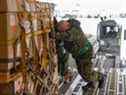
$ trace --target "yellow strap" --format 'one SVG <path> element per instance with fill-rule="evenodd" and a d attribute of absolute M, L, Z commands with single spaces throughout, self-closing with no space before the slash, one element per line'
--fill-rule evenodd
<path fill-rule="evenodd" d="M 0 45 L 8 45 L 15 44 L 13 43 L 17 40 L 18 36 L 17 38 L 12 38 L 5 41 L 3 40 L 4 41 L 0 41 Z"/>
<path fill-rule="evenodd" d="M 13 37 L 15 38 L 11 38 L 5 41 L 3 40 L 4 41 L 0 41 L 0 45 L 10 45 L 14 43 L 18 38 L 19 37 Z M 46 29 L 44 32 L 43 30 L 41 31 L 42 30 L 33 32 L 33 36 L 41 35 L 42 34 L 47 33 L 51 31 L 51 29 Z M 31 37 L 32 36 L 32 32 L 28 32 L 30 33 L 26 33 L 25 36 L 27 37 Z"/>

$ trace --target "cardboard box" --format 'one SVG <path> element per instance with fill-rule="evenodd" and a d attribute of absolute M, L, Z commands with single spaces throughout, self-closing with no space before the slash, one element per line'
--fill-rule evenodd
<path fill-rule="evenodd" d="M 21 50 L 19 42 L 16 47 L 15 45 L 16 49 L 15 57 L 14 55 L 14 44 L 19 37 L 20 39 L 19 35 L 20 35 L 19 31 L 20 33 L 20 29 L 18 25 L 18 21 L 17 14 L 15 13 L 1 13 L 0 16 L 0 34 L 1 32 L 0 37 L 0 72 L 6 72 L 12 69 L 13 67 L 14 69 L 14 61 L 17 60 L 19 61 L 16 61 L 16 64 L 19 64 L 20 63 L 19 59 L 21 56 Z M 0 0 L 2 1 L 4 0 Z"/>
<path fill-rule="evenodd" d="M 0 14 L 0 34 L 1 32 L 0 39 L 0 47 L 2 45 L 13 44 L 14 41 L 18 38 L 20 33 L 19 34 L 20 30 L 20 27 L 19 29 L 17 14 L 15 13 L 3 13 L 5 14 Z"/>
<path fill-rule="evenodd" d="M 0 12 L 17 12 L 18 11 L 17 7 L 16 0 L 0 0 Z"/>
<path fill-rule="evenodd" d="M 7 72 L 14 68 L 16 66 L 18 66 L 21 62 L 21 55 L 22 57 L 21 53 L 21 49 L 20 45 L 21 44 L 17 45 L 16 51 L 14 56 L 14 49 L 12 45 L 4 46 L 0 46 L 0 72 Z M 15 62 L 15 66 L 14 67 L 14 62 Z"/>
<path fill-rule="evenodd" d="M 1 92 L 1 95 L 17 95 L 17 93 L 19 93 L 22 92 L 23 89 L 23 86 L 24 84 L 23 84 L 23 78 L 21 73 L 16 73 L 15 76 L 14 76 L 15 78 L 12 80 L 6 83 L 5 82 L 1 82 L 1 80 L 0 80 L 0 92 Z M 8 79 L 9 79 L 9 77 L 11 77 L 11 75 L 8 75 Z M 2 75 L 0 74 L 0 76 Z M 1 78 L 0 79 L 1 79 Z"/>

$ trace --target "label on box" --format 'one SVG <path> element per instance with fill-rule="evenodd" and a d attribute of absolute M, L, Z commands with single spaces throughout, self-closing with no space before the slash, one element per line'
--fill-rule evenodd
<path fill-rule="evenodd" d="M 30 3 L 29 5 L 27 1 L 24 1 L 25 6 L 25 10 L 29 12 L 30 12 Z"/>
<path fill-rule="evenodd" d="M 19 77 L 14 83 L 14 87 L 15 93 L 21 93 L 23 89 L 23 77 Z"/>
<path fill-rule="evenodd" d="M 10 23 L 11 31 L 16 32 L 17 31 L 16 20 L 16 15 L 15 14 L 11 14 L 10 17 Z"/>
<path fill-rule="evenodd" d="M 20 24 L 21 24 L 21 25 L 25 30 L 26 34 L 27 33 L 31 32 L 31 25 L 30 21 L 26 20 L 22 20 Z"/>
<path fill-rule="evenodd" d="M 10 17 L 10 25 L 12 26 L 16 25 L 16 15 L 15 14 L 11 14 Z"/>
<path fill-rule="evenodd" d="M 33 31 L 37 31 L 37 19 L 34 19 L 33 21 L 32 19 Z"/>

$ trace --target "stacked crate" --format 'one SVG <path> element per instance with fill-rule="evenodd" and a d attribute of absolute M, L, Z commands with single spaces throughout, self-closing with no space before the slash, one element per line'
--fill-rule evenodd
<path fill-rule="evenodd" d="M 17 45 L 15 45 L 15 43 L 17 39 L 19 36 L 19 31 L 20 31 L 18 23 L 17 12 L 16 14 L 17 9 L 16 2 L 13 2 L 16 0 L 9 1 L 11 0 L 6 0 L 6 2 L 2 0 L 0 0 L 0 28 L 1 35 L 0 36 L 0 73 L 1 71 L 0 76 L 2 75 L 2 77 L 0 77 L 0 82 L 5 80 L 8 79 L 7 73 L 8 75 L 10 71 L 13 71 L 14 64 L 14 62 L 16 66 L 18 64 L 20 60 L 20 56 L 19 51 L 17 54 L 16 50 L 19 49 Z M 15 53 L 16 51 L 16 55 Z"/>
<path fill-rule="evenodd" d="M 0 89 L 1 95 L 14 95 L 14 90 L 13 92 L 15 82 L 20 77 L 21 77 L 21 73 L 17 70 L 20 66 L 21 56 L 20 47 L 20 43 L 17 44 L 16 42 L 19 37 L 20 33 L 20 28 L 18 24 L 17 10 L 18 12 L 16 1 L 14 0 L 0 0 L 0 34 L 1 32 L 0 37 Z M 12 80 L 16 80 L 14 81 Z"/>
<path fill-rule="evenodd" d="M 53 4 L 38 2 L 35 0 L 0 0 L 0 12 L 0 31 L 2 34 L 0 38 L 0 87 L 0 91 L 2 91 L 2 95 L 14 95 L 15 93 L 19 94 L 28 93 L 36 95 L 57 95 L 58 93 L 58 81 L 57 62 L 57 55 L 55 49 L 56 49 L 55 44 L 55 39 L 49 38 L 49 32 L 51 32 L 53 28 L 53 12 L 54 6 Z M 4 90 L 8 89 L 9 94 Z"/>

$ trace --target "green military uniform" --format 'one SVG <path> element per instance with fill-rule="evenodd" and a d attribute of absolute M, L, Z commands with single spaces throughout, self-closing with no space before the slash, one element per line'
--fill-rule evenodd
<path fill-rule="evenodd" d="M 67 62 L 69 57 L 69 53 L 65 51 L 63 46 L 63 42 L 59 42 L 57 43 L 57 47 L 58 61 L 58 71 L 61 77 L 63 78 L 64 74 L 67 69 L 67 64 L 68 66 Z"/>
<path fill-rule="evenodd" d="M 56 36 L 58 41 L 59 39 L 63 41 L 64 41 L 64 47 L 67 51 L 71 53 L 73 57 L 76 61 L 76 63 L 78 70 L 79 74 L 83 77 L 82 78 L 88 81 L 97 80 L 96 73 L 95 74 L 92 70 L 92 64 L 91 60 L 93 51 L 92 46 L 88 40 L 87 39 L 80 27 L 77 25 L 73 25 L 74 24 L 74 20 L 69 20 L 70 24 L 72 25 L 71 27 L 68 31 L 67 29 L 67 32 L 58 32 Z"/>

